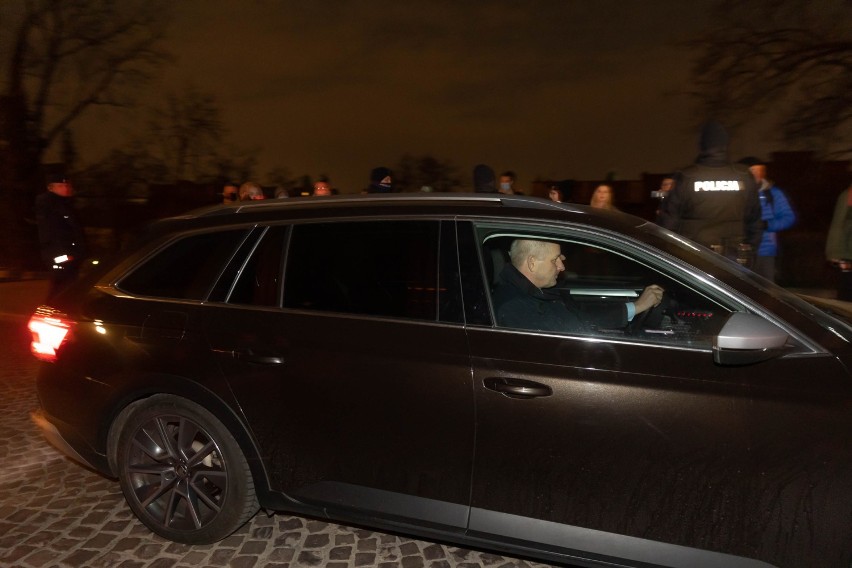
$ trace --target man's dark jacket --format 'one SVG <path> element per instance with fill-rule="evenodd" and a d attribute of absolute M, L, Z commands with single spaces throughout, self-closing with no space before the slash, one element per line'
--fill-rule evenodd
<path fill-rule="evenodd" d="M 665 215 L 660 221 L 668 228 L 688 238 L 706 246 L 721 245 L 727 254 L 735 253 L 738 243 L 750 243 L 756 251 L 762 232 L 761 210 L 757 184 L 745 166 L 729 163 L 727 156 L 728 136 L 720 124 L 712 122 L 705 125 L 701 139 L 701 151 L 694 164 L 675 173 L 675 184 L 666 200 Z"/>
<path fill-rule="evenodd" d="M 562 332 L 571 332 L 589 330 L 596 328 L 611 329 L 627 326 L 627 309 L 625 303 L 581 303 L 574 300 L 566 293 L 560 293 L 556 288 L 539 289 L 513 266 L 507 263 L 500 275 L 500 282 L 494 295 L 494 301 L 498 325 L 504 327 Z"/>
<path fill-rule="evenodd" d="M 48 267 L 54 265 L 54 258 L 63 255 L 67 255 L 74 258 L 74 263 L 86 257 L 86 252 L 84 232 L 74 211 L 72 198 L 58 195 L 52 192 L 48 191 L 36 197 L 36 213 L 42 258 Z"/>

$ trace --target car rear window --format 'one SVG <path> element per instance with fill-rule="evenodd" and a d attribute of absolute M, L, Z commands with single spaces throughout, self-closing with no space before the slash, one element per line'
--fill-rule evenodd
<path fill-rule="evenodd" d="M 241 229 L 192 235 L 173 242 L 146 260 L 125 277 L 118 282 L 117 287 L 123 291 L 138 295 L 178 299 L 205 300 L 219 274 L 245 236 L 247 231 Z"/>

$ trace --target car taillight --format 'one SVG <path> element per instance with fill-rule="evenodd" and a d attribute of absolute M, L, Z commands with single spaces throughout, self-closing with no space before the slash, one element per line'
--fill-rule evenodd
<path fill-rule="evenodd" d="M 31 351 L 37 358 L 51 362 L 56 360 L 56 354 L 59 348 L 70 336 L 72 321 L 64 314 L 46 306 L 40 306 L 29 320 L 28 327 L 32 334 Z"/>

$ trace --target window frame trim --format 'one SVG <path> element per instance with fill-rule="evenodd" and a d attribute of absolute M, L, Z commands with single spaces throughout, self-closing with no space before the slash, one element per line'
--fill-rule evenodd
<path fill-rule="evenodd" d="M 757 315 L 778 326 L 788 334 L 795 347 L 783 357 L 803 356 L 827 353 L 825 349 L 786 321 L 723 282 L 717 280 L 691 264 L 666 252 L 641 241 L 607 229 L 570 222 L 488 217 L 471 217 L 474 226 L 482 276 L 487 283 L 487 275 L 483 261 L 482 250 L 487 238 L 483 239 L 481 227 L 498 228 L 505 233 L 506 227 L 530 228 L 531 236 L 545 233 L 562 234 L 561 240 L 586 240 L 607 251 L 624 257 L 635 262 L 639 262 L 634 255 L 638 255 L 643 265 L 656 272 L 685 286 L 684 280 L 698 282 L 700 287 L 686 286 L 694 292 L 706 296 L 712 301 L 732 311 L 741 311 Z M 555 336 L 644 345 L 666 346 L 662 343 L 630 341 L 622 338 L 573 334 L 555 334 Z M 486 291 L 491 312 L 493 330 L 552 335 L 552 333 L 532 330 L 517 330 L 498 327 L 490 290 L 487 286 Z M 672 348 L 704 349 L 671 345 Z M 737 305 L 743 309 L 731 309 L 729 305 Z M 719 302 L 718 297 L 726 298 L 724 302 Z"/>

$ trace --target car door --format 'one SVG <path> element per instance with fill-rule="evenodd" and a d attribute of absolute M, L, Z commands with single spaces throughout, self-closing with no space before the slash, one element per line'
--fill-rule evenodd
<path fill-rule="evenodd" d="M 270 228 L 244 265 L 230 271 L 239 276 L 212 308 L 207 327 L 209 340 L 263 454 L 272 489 L 300 502 L 375 517 L 427 521 L 449 530 L 462 530 L 466 527 L 473 451 L 473 399 L 469 357 L 464 331 L 453 222 L 447 221 L 374 221 L 366 222 L 317 222 Z M 286 275 L 281 279 L 281 265 L 286 263 Z"/>
<path fill-rule="evenodd" d="M 849 401 L 848 375 L 835 358 L 790 338 L 788 354 L 752 365 L 722 366 L 713 363 L 713 338 L 732 311 L 746 310 L 746 302 L 709 285 L 710 279 L 671 269 L 617 238 L 484 222 L 477 227 L 484 258 L 500 239 L 506 245 L 515 237 L 547 239 L 562 244 L 567 276 L 559 286 L 581 290 L 579 295 L 605 302 L 626 302 L 641 276 L 666 288 L 668 297 L 663 320 L 650 329 L 589 329 L 559 332 L 474 325 L 468 331 L 473 361 L 477 409 L 477 439 L 470 525 L 470 532 L 538 543 L 570 560 L 575 557 L 622 558 L 663 566 L 834 566 L 849 561 L 850 498 Z M 598 256 L 597 264 L 582 255 Z M 500 281 L 489 273 L 486 282 Z"/>

